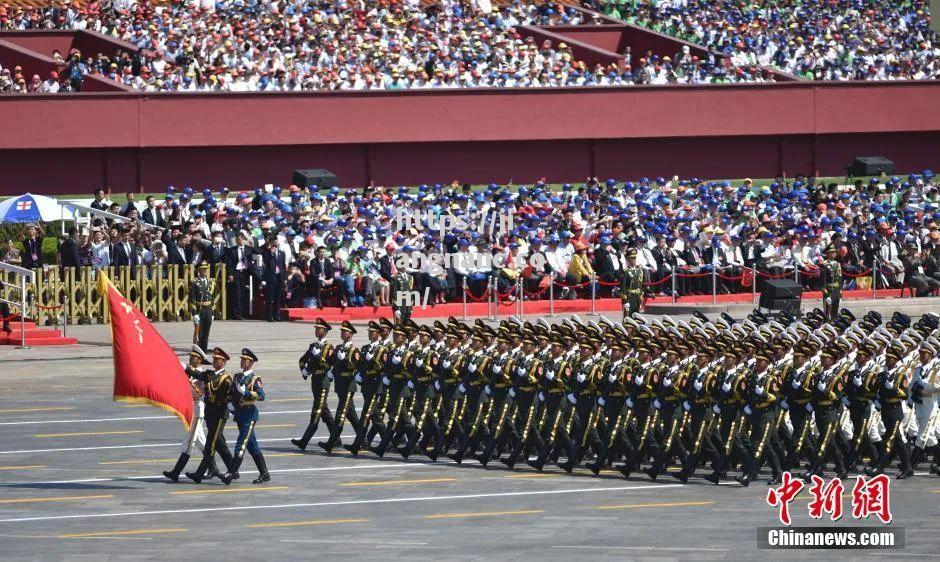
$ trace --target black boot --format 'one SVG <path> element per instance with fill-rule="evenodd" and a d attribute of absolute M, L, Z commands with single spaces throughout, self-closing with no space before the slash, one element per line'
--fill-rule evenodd
<path fill-rule="evenodd" d="M 266 463 L 262 453 L 259 450 L 259 452 L 251 454 L 259 472 L 259 477 L 252 482 L 254 484 L 259 484 L 269 482 L 271 478 L 266 466 Z"/>
<path fill-rule="evenodd" d="M 915 471 L 923 457 L 925 451 L 922 448 L 914 446 L 910 456 L 910 468 Z"/>
<path fill-rule="evenodd" d="M 234 478 L 233 477 L 237 472 L 242 462 L 243 458 L 240 454 L 234 458 L 232 466 L 230 471 L 224 474 L 220 475 L 220 479 L 225 485 L 229 485 Z"/>
<path fill-rule="evenodd" d="M 182 453 L 173 469 L 170 471 L 164 471 L 163 475 L 174 482 L 178 482 L 179 475 L 189 461 L 190 457 L 189 453 Z"/>
<path fill-rule="evenodd" d="M 291 442 L 301 450 L 303 451 L 306 449 L 307 445 L 314 434 L 318 426 L 318 423 L 311 421 L 308 425 L 304 433 L 302 438 L 298 439 L 292 439 Z"/>
<path fill-rule="evenodd" d="M 205 455 L 199 465 L 199 466 L 195 472 L 190 472 L 184 473 L 187 477 L 197 484 L 201 482 L 205 475 L 209 465 L 209 460 Z"/>
<path fill-rule="evenodd" d="M 357 431 L 356 437 L 351 445 L 344 445 L 344 448 L 350 452 L 353 456 L 357 456 L 366 436 L 366 432 L 365 428 L 362 428 Z"/>
<path fill-rule="evenodd" d="M 332 452 L 332 449 L 336 447 L 341 441 L 340 435 L 342 431 L 342 424 L 337 423 L 331 432 L 328 440 L 324 442 L 322 441 L 318 443 L 318 446 L 325 450 L 328 454 Z"/>

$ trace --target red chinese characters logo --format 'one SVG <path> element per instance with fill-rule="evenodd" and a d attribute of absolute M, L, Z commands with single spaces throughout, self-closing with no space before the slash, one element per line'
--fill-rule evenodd
<path fill-rule="evenodd" d="M 856 519 L 866 519 L 875 515 L 884 523 L 890 523 L 893 518 L 890 508 L 890 479 L 885 475 L 881 475 L 871 478 L 857 477 L 852 492 L 852 516 Z M 832 521 L 839 521 L 843 516 L 843 499 L 846 489 L 841 479 L 837 478 L 827 481 L 814 474 L 809 490 L 811 497 L 808 507 L 808 513 L 811 518 L 821 519 L 827 514 Z M 769 506 L 778 508 L 778 518 L 782 524 L 789 526 L 792 522 L 789 505 L 805 487 L 804 481 L 792 477 L 788 471 L 782 474 L 782 483 L 779 487 L 768 490 L 766 500 Z"/>
<path fill-rule="evenodd" d="M 821 519 L 824 512 L 828 513 L 832 521 L 837 521 L 842 518 L 843 512 L 842 502 L 845 488 L 840 479 L 836 478 L 826 483 L 824 479 L 816 475 L 812 475 L 812 485 L 809 490 L 813 498 L 808 506 L 810 518 Z"/>
<path fill-rule="evenodd" d="M 866 480 L 864 476 L 858 476 L 852 492 L 853 509 L 852 514 L 855 519 L 865 519 L 875 514 L 883 523 L 890 523 L 893 518 L 890 508 L 890 480 L 886 475 L 882 474 Z"/>
<path fill-rule="evenodd" d="M 791 520 L 789 509 L 789 503 L 793 501 L 803 488 L 804 484 L 801 480 L 792 478 L 790 472 L 784 472 L 782 476 L 782 483 L 779 487 L 768 490 L 766 501 L 771 506 L 778 507 L 778 517 L 782 524 L 790 526 Z"/>

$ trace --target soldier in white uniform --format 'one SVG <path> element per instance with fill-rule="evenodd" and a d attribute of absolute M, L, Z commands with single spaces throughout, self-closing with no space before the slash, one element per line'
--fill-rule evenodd
<path fill-rule="evenodd" d="M 935 338 L 931 337 L 922 343 L 919 351 L 920 359 L 920 365 L 914 369 L 910 386 L 911 391 L 907 402 L 914 408 L 912 417 L 916 422 L 916 428 L 913 423 L 909 429 L 909 434 L 914 440 L 914 447 L 912 453 L 912 464 L 915 468 L 922 459 L 926 450 L 937 446 L 940 435 L 940 424 L 938 420 L 937 387 L 940 380 L 940 360 L 937 356 L 940 349 L 940 343 Z"/>

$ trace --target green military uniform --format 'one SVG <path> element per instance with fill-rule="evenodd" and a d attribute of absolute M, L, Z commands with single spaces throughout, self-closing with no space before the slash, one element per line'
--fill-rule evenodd
<path fill-rule="evenodd" d="M 412 312 L 412 307 L 410 304 L 409 294 L 413 289 L 414 280 L 410 274 L 400 271 L 392 279 L 390 297 L 395 318 L 397 323 L 405 323 L 410 320 Z"/>
<path fill-rule="evenodd" d="M 636 255 L 636 249 L 630 249 L 627 253 L 627 257 L 631 262 L 624 271 L 620 289 L 620 296 L 622 304 L 624 316 L 630 316 L 634 313 L 640 311 L 642 303 L 644 271 L 634 263 Z"/>
<path fill-rule="evenodd" d="M 335 422 L 331 412 L 327 405 L 327 397 L 331 382 L 328 374 L 334 359 L 334 346 L 326 341 L 325 335 L 332 327 L 321 318 L 317 318 L 315 326 L 317 333 L 317 340 L 309 345 L 307 350 L 299 360 L 299 367 L 304 380 L 310 379 L 313 402 L 311 408 L 310 420 L 302 438 L 290 440 L 294 445 L 304 450 L 317 429 L 320 421 L 324 421 L 332 434 Z"/>
<path fill-rule="evenodd" d="M 194 332 L 193 343 L 198 345 L 203 350 L 208 349 L 209 334 L 213 319 L 213 302 L 214 282 L 207 277 L 198 276 L 190 283 L 189 296 L 190 313 L 194 323 Z M 208 271 L 208 263 L 202 263 L 199 267 L 200 274 Z"/>
<path fill-rule="evenodd" d="M 838 313 L 841 299 L 842 285 L 842 272 L 840 263 L 835 258 L 837 250 L 831 245 L 826 248 L 826 259 L 821 266 L 822 286 L 825 313 L 830 320 L 835 318 Z"/>
<path fill-rule="evenodd" d="M 343 321 L 341 325 L 341 331 L 344 335 L 344 341 L 336 346 L 333 351 L 333 365 L 331 370 L 334 381 L 334 388 L 338 402 L 338 408 L 333 426 L 328 440 L 317 444 L 328 453 L 340 443 L 340 437 L 345 421 L 348 420 L 358 436 L 362 430 L 353 400 L 357 387 L 356 382 L 357 370 L 361 357 L 361 350 L 346 339 L 358 332 L 349 321 Z"/>

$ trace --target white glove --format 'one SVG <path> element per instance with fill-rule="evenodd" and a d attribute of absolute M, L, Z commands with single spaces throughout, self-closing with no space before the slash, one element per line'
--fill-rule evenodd
<path fill-rule="evenodd" d="M 366 357 L 367 361 L 371 361 L 374 357 L 375 353 L 374 352 L 370 352 L 366 354 Z"/>
<path fill-rule="evenodd" d="M 492 394 L 492 389 L 489 384 L 484 387 L 484 390 L 485 394 L 490 395 Z"/>
<path fill-rule="evenodd" d="M 407 387 L 410 389 L 414 389 L 415 386 L 414 385 L 413 381 L 409 380 L 408 382 L 407 380 Z"/>
<path fill-rule="evenodd" d="M 826 390 L 827 386 L 825 382 L 819 382 L 817 385 L 817 389 L 822 392 Z"/>
<path fill-rule="evenodd" d="M 625 402 L 625 405 L 629 408 L 633 408 L 634 404 L 632 400 L 632 398 L 628 397 Z"/>
<path fill-rule="evenodd" d="M 661 404 L 658 398 L 655 398 L 652 404 L 654 408 L 658 410 L 661 408 Z"/>
<path fill-rule="evenodd" d="M 806 410 L 809 412 L 813 412 L 813 408 L 812 403 L 807 403 L 806 406 Z"/>
<path fill-rule="evenodd" d="M 744 413 L 747 415 L 751 415 L 752 414 L 752 410 L 749 405 L 745 405 L 744 409 Z"/>
<path fill-rule="evenodd" d="M 515 389 L 514 388 L 510 388 L 508 393 L 511 398 L 514 398 L 516 395 Z"/>
<path fill-rule="evenodd" d="M 801 383 L 797 380 L 794 379 L 791 383 L 791 387 L 794 389 L 798 389 L 801 387 Z"/>
<path fill-rule="evenodd" d="M 517 367 L 516 372 L 518 376 L 521 376 L 525 375 L 525 368 L 520 366 L 521 367 Z"/>
<path fill-rule="evenodd" d="M 862 380 L 860 376 L 857 375 L 853 377 L 853 384 L 856 386 L 862 386 Z"/>
<path fill-rule="evenodd" d="M 876 399 L 872 402 L 876 410 L 880 411 L 882 408 L 882 404 L 881 406 L 880 400 Z"/>
<path fill-rule="evenodd" d="M 731 391 L 731 384 L 727 382 L 722 385 L 722 391 L 726 393 Z"/>
<path fill-rule="evenodd" d="M 400 364 L 401 362 L 401 357 L 397 355 L 394 355 L 392 358 L 392 363 L 396 365 Z"/>
<path fill-rule="evenodd" d="M 544 402 L 546 399 L 546 395 L 543 393 L 545 392 L 540 391 L 538 394 L 538 398 L 540 402 Z"/>
<path fill-rule="evenodd" d="M 468 371 L 472 373 L 474 373 L 476 370 L 476 366 L 474 363 L 470 363 L 468 366 Z"/>
<path fill-rule="evenodd" d="M 326 374 L 329 381 L 333 381 L 334 379 L 334 375 L 332 369 L 330 369 Z"/>
<path fill-rule="evenodd" d="M 755 394 L 759 396 L 763 396 L 764 392 L 764 387 L 762 386 L 757 386 L 755 389 Z"/>
<path fill-rule="evenodd" d="M 667 388 L 671 386 L 672 384 L 672 380 L 667 378 L 663 382 L 663 386 Z"/>
<path fill-rule="evenodd" d="M 446 360 L 442 362 L 442 367 L 445 369 L 449 369 L 451 365 L 451 362 L 448 360 Z"/>
<path fill-rule="evenodd" d="M 345 360 L 346 356 L 346 352 L 344 350 L 342 351 L 337 351 L 336 354 L 336 358 L 340 360 Z"/>
<path fill-rule="evenodd" d="M 894 385 L 892 380 L 886 380 L 886 381 L 884 384 L 884 388 L 888 389 L 892 389 Z"/>
<path fill-rule="evenodd" d="M 459 392 L 464 393 L 466 393 L 466 388 L 464 384 L 462 383 L 461 383 L 458 388 Z"/>
<path fill-rule="evenodd" d="M 606 399 L 605 401 L 604 397 L 599 397 L 597 401 L 598 403 L 598 405 L 603 406 L 606 404 Z"/>
<path fill-rule="evenodd" d="M 577 399 L 573 393 L 569 393 L 566 397 L 568 401 L 572 404 L 576 404 L 577 403 Z"/>
<path fill-rule="evenodd" d="M 383 376 L 382 381 L 382 383 L 386 386 L 390 386 L 390 380 L 387 376 Z"/>
<path fill-rule="evenodd" d="M 228 411 L 234 413 L 235 409 L 234 405 L 232 403 L 228 403 L 227 406 Z"/>
<path fill-rule="evenodd" d="M 357 374 L 355 377 L 355 382 L 360 383 L 364 382 L 363 381 L 361 374 Z"/>
<path fill-rule="evenodd" d="M 493 373 L 497 374 L 501 373 L 502 369 L 502 366 L 500 365 L 495 365 L 492 367 Z"/>
<path fill-rule="evenodd" d="M 714 404 L 716 405 L 713 405 L 712 410 L 715 414 L 720 414 L 721 412 L 720 406 L 718 404 Z"/>
<path fill-rule="evenodd" d="M 842 402 L 845 407 L 849 407 L 850 406 L 850 402 L 848 398 L 847 397 L 843 397 L 842 400 Z"/>
<path fill-rule="evenodd" d="M 695 381 L 695 382 L 693 385 L 696 391 L 701 391 L 703 386 L 703 385 L 701 381 Z"/>
<path fill-rule="evenodd" d="M 201 321 L 199 316 L 197 315 L 193 315 L 192 318 L 194 325 L 199 326 L 200 322 Z"/>
<path fill-rule="evenodd" d="M 242 395 L 245 395 L 245 386 L 241 384 L 237 384 L 235 388 L 238 393 Z"/>
<path fill-rule="evenodd" d="M 608 376 L 608 379 L 611 384 L 612 383 L 616 382 L 617 378 L 616 374 L 612 374 Z"/>
<path fill-rule="evenodd" d="M 692 405 L 687 401 L 683 401 L 683 408 L 686 412 L 690 412 L 692 408 Z"/>
<path fill-rule="evenodd" d="M 785 399 L 780 402 L 780 404 L 781 408 L 785 411 L 789 410 L 789 406 L 790 408 L 788 401 Z"/>
<path fill-rule="evenodd" d="M 435 390 L 441 391 L 441 385 L 439 380 L 435 380 L 434 385 Z"/>
<path fill-rule="evenodd" d="M 586 375 L 582 374 L 578 374 L 580 375 L 577 375 L 577 380 L 579 383 L 583 383 L 586 379 Z"/>

